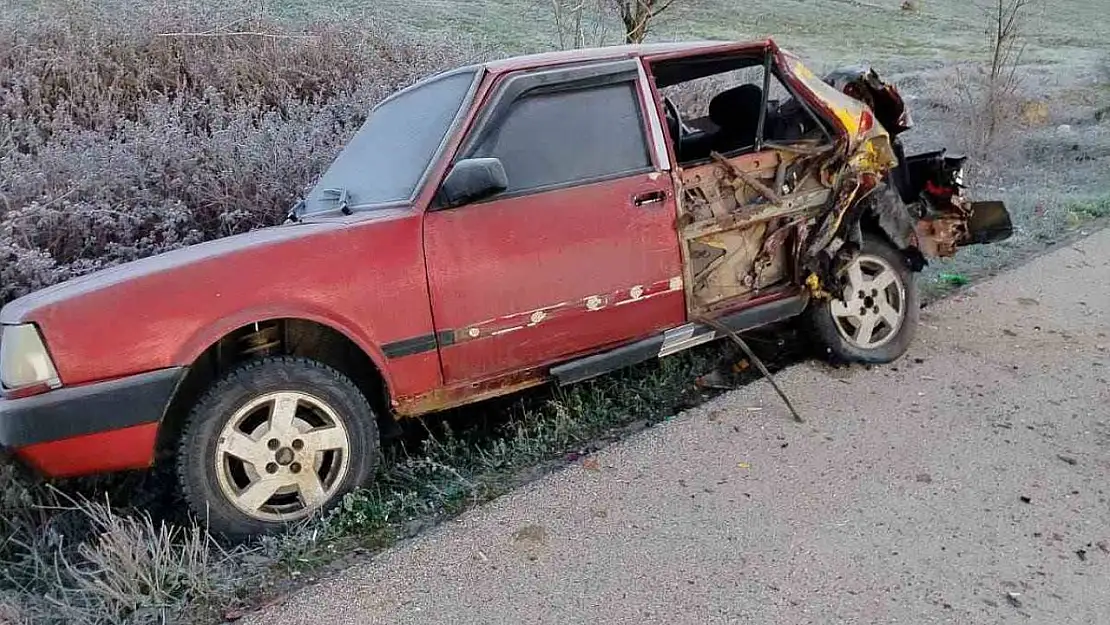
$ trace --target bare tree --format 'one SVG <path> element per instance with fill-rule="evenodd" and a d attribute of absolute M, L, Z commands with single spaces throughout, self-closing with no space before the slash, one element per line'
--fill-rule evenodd
<path fill-rule="evenodd" d="M 652 21 L 671 7 L 677 0 L 614 0 L 624 27 L 626 43 L 633 44 L 642 43 L 646 37 Z"/>
<path fill-rule="evenodd" d="M 672 7 L 679 0 L 551 0 L 559 49 L 578 48 L 604 45 L 614 14 L 619 18 L 625 43 L 634 44 L 642 43 L 646 39 L 649 29 L 656 18 Z"/>
<path fill-rule="evenodd" d="M 1006 103 L 1012 100 L 1020 86 L 1017 71 L 1025 46 L 1023 29 L 1035 0 L 993 0 L 989 8 L 990 28 L 988 32 L 991 59 L 987 81 L 984 108 L 986 120 L 985 139 L 989 142 L 996 133 L 1002 120 Z"/>
<path fill-rule="evenodd" d="M 1022 81 L 1019 71 L 1026 40 L 1025 29 L 1039 0 L 980 0 L 985 38 L 985 61 L 974 65 L 972 73 L 966 73 L 957 66 L 954 92 L 961 102 L 965 123 L 962 134 L 963 148 L 970 152 L 976 162 L 990 161 L 1000 140 L 1016 126 L 1028 101 L 1020 92 Z"/>
<path fill-rule="evenodd" d="M 551 0 L 559 48 L 563 50 L 570 48 L 594 47 L 604 45 L 608 29 L 607 25 L 611 17 L 611 0 Z"/>

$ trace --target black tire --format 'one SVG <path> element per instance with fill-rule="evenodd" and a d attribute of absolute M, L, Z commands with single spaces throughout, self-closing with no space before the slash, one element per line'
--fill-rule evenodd
<path fill-rule="evenodd" d="M 312 360 L 290 357 L 270 357 L 246 362 L 219 379 L 198 399 L 183 429 L 176 460 L 180 489 L 192 512 L 215 533 L 235 541 L 280 532 L 294 522 L 330 509 L 347 493 L 371 480 L 382 454 L 375 415 L 358 387 L 340 372 Z M 312 489 L 312 498 L 323 504 L 311 504 L 298 485 L 292 494 L 279 490 L 266 500 L 250 515 L 234 502 L 243 500 L 248 488 L 264 481 L 308 479 L 314 474 L 321 489 Z M 243 432 L 253 421 L 256 441 L 248 434 L 252 458 L 260 458 L 257 462 L 247 462 L 226 450 L 228 440 Z M 347 447 L 336 446 L 335 451 L 314 451 L 310 437 L 324 431 L 338 437 Z M 291 415 L 288 426 L 277 430 L 278 401 L 285 401 L 286 412 Z M 244 484 L 237 500 L 225 494 Z M 275 458 L 261 467 L 264 453 L 272 452 Z M 268 448 L 278 438 L 291 438 Z M 306 467 L 311 454 L 312 470 Z M 228 425 L 234 417 L 240 424 Z"/>
<path fill-rule="evenodd" d="M 859 258 L 876 265 L 882 264 L 875 260 L 880 258 L 892 270 L 898 284 L 886 293 L 896 292 L 899 285 L 903 294 L 901 321 L 896 330 L 872 347 L 865 347 L 845 335 L 851 329 L 860 330 L 858 325 L 852 326 L 848 320 L 834 316 L 834 308 L 848 305 L 841 292 L 834 294 L 835 300 L 815 300 L 807 312 L 807 323 L 813 336 L 826 353 L 835 360 L 871 364 L 883 364 L 895 361 L 907 351 L 913 340 L 919 320 L 920 308 L 916 277 L 904 255 L 897 251 L 886 239 L 865 232 Z M 864 309 L 866 304 L 875 300 L 855 300 Z M 886 321 L 884 316 L 876 332 L 880 332 Z M 870 308 L 868 315 L 877 309 Z"/>

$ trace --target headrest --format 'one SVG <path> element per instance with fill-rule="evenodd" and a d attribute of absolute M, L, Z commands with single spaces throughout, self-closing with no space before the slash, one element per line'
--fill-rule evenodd
<path fill-rule="evenodd" d="M 752 84 L 744 84 L 719 93 L 710 101 L 708 114 L 711 121 L 719 127 L 723 128 L 752 125 L 757 120 L 763 103 L 763 93 L 761 88 Z"/>

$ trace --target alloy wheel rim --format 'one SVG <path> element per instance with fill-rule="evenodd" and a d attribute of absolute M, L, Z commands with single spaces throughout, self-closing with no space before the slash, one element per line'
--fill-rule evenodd
<path fill-rule="evenodd" d="M 333 497 L 348 473 L 350 456 L 350 436 L 341 418 L 326 402 L 304 392 L 281 391 L 259 396 L 237 410 L 221 431 L 216 447 L 215 466 L 217 481 L 223 496 L 240 511 L 254 519 L 265 521 L 294 521 L 311 515 Z"/>
<path fill-rule="evenodd" d="M 906 310 L 906 292 L 900 276 L 893 266 L 885 259 L 876 255 L 860 254 L 846 269 L 846 283 L 840 297 L 831 301 L 830 308 L 834 322 L 841 337 L 850 344 L 860 349 L 872 350 L 884 346 L 896 337 L 904 322 Z"/>

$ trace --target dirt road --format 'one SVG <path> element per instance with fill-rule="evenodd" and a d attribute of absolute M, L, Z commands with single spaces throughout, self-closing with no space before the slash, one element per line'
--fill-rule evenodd
<path fill-rule="evenodd" d="M 599 470 L 573 466 L 293 597 L 285 604 L 246 620 L 258 624 L 466 623 L 759 623 L 1110 623 L 1110 229 L 924 310 L 918 340 L 906 358 L 891 366 L 834 371 L 814 362 L 797 366 L 779 376 L 808 423 L 795 425 L 767 384 L 762 381 L 718 399 L 597 454 Z"/>

